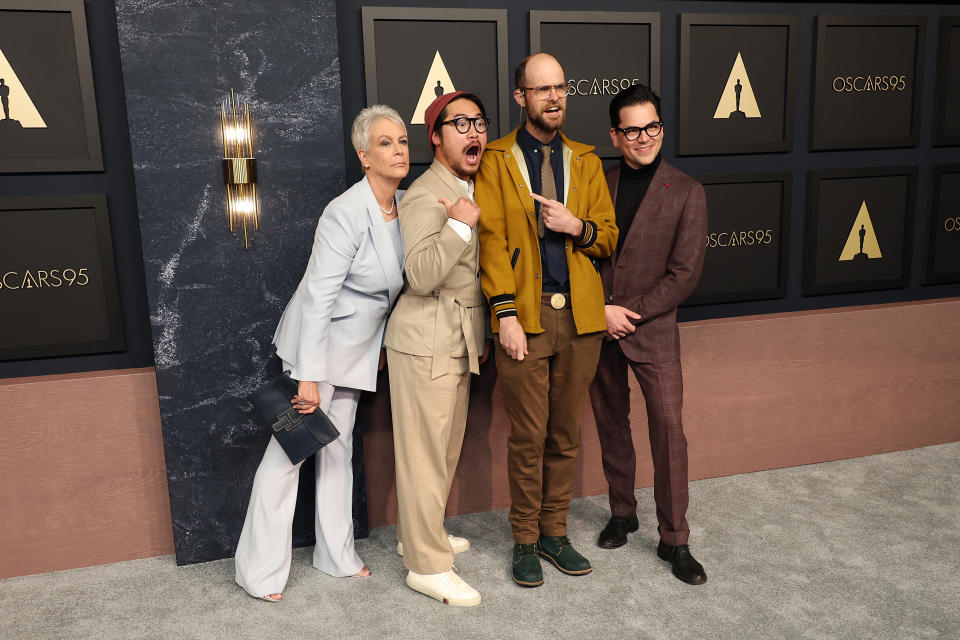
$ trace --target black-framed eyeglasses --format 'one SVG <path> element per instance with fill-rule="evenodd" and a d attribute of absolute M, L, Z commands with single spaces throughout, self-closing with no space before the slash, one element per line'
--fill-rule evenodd
<path fill-rule="evenodd" d="M 468 133 L 472 125 L 478 133 L 485 133 L 491 120 L 485 117 L 458 117 L 439 123 L 442 125 L 453 124 L 458 132 L 462 134 Z"/>
<path fill-rule="evenodd" d="M 551 90 L 555 90 L 558 96 L 565 96 L 567 93 L 567 83 L 564 82 L 553 85 L 547 85 L 536 87 L 530 87 L 522 88 L 521 92 L 532 95 L 538 99 L 548 99 Z"/>
<path fill-rule="evenodd" d="M 663 125 L 663 121 L 654 121 L 643 127 L 639 127 L 615 128 L 618 132 L 622 133 L 628 142 L 637 140 L 640 136 L 641 130 L 647 133 L 648 137 L 653 138 L 657 137 L 662 133 Z"/>

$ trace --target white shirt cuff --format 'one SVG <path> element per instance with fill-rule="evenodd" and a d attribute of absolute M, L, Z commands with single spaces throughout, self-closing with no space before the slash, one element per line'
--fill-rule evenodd
<path fill-rule="evenodd" d="M 454 218 L 448 218 L 447 223 L 465 242 L 469 243 L 472 237 L 473 229 L 467 224 Z"/>

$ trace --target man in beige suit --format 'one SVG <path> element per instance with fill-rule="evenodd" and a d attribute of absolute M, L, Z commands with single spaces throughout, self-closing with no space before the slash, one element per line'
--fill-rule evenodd
<path fill-rule="evenodd" d="M 473 183 L 487 139 L 487 121 L 481 100 L 470 93 L 455 92 L 439 96 L 426 110 L 425 120 L 435 159 L 430 168 L 409 187 L 400 204 L 399 217 L 405 250 L 404 267 L 407 281 L 388 323 L 385 338 L 390 373 L 398 501 L 398 552 L 404 556 L 408 586 L 446 604 L 471 607 L 480 603 L 481 596 L 452 570 L 454 553 L 469 549 L 469 541 L 447 534 L 443 522 L 449 492 L 460 454 L 466 423 L 470 375 L 478 373 L 484 347 L 485 303 L 478 274 L 479 245 L 475 229 L 481 212 L 473 200 Z"/>

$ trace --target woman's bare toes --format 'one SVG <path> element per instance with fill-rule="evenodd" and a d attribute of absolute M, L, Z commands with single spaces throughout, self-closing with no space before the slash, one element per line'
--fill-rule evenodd
<path fill-rule="evenodd" d="M 363 566 L 361 570 L 357 573 L 352 576 L 358 578 L 365 578 L 371 576 L 371 571 L 367 566 Z"/>

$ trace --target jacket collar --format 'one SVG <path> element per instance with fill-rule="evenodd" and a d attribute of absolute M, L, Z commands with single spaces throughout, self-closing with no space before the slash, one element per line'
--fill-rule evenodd
<path fill-rule="evenodd" d="M 432 172 L 459 197 L 470 198 L 467 192 L 464 188 L 460 180 L 452 173 L 448 167 L 438 160 L 435 159 L 428 170 Z"/>
<path fill-rule="evenodd" d="M 370 227 L 385 227 L 386 223 L 383 218 L 381 210 L 378 202 L 366 175 L 356 184 L 365 208 L 367 212 L 368 222 Z M 398 195 L 395 200 L 399 201 Z"/>
<path fill-rule="evenodd" d="M 667 161 L 662 159 L 658 168 L 653 177 L 645 195 L 630 225 L 629 230 L 620 229 L 620 234 L 627 233 L 622 246 L 624 250 L 634 245 L 630 239 L 632 235 L 641 233 L 639 230 L 644 220 L 658 211 L 673 174 L 676 170 Z M 620 167 L 618 163 L 606 171 L 606 179 L 611 198 L 615 206 L 620 174 Z M 619 256 L 615 248 L 611 258 L 612 263 L 616 264 Z"/>
<path fill-rule="evenodd" d="M 661 159 L 660 165 L 654 174 L 647 192 L 640 206 L 640 210 L 644 209 L 644 204 L 650 202 L 658 202 L 661 197 L 666 186 L 671 181 L 671 176 L 675 173 L 676 169 L 664 159 Z M 617 163 L 606 170 L 605 175 L 609 192 L 615 205 L 617 195 L 620 173 L 620 165 Z"/>
<path fill-rule="evenodd" d="M 519 130 L 519 126 L 507 135 L 487 144 L 486 151 L 505 152 L 510 150 L 516 143 L 517 134 Z M 593 151 L 595 147 L 591 145 L 582 144 L 569 139 L 561 132 L 561 141 L 566 148 L 570 149 L 572 153 L 572 157 L 580 157 Z"/>
<path fill-rule="evenodd" d="M 403 278 L 400 266 L 405 256 L 396 254 L 396 247 L 391 237 L 379 205 L 366 176 L 356 185 L 368 214 L 368 226 L 375 250 L 388 285 L 389 292 L 399 291 L 402 286 Z M 399 202 L 400 192 L 394 198 Z"/>

